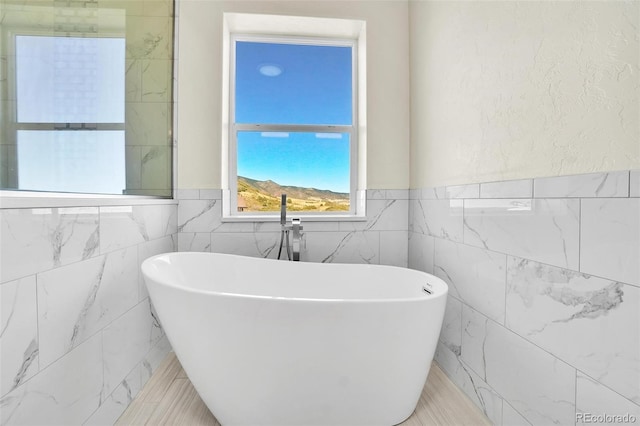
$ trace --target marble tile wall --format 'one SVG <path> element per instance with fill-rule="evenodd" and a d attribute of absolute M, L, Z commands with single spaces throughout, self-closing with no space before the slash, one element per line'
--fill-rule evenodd
<path fill-rule="evenodd" d="M 361 263 L 392 265 L 406 267 L 408 263 L 407 239 L 409 199 L 407 190 L 367 190 L 367 218 L 363 221 L 314 222 L 302 220 L 303 230 L 303 246 L 300 260 L 316 262 Z M 189 189 L 177 191 L 178 199 L 178 250 L 229 253 L 268 258 L 277 258 L 280 239 L 280 222 L 222 222 L 221 190 L 205 190 Z"/>
<path fill-rule="evenodd" d="M 22 209 L 1 209 L 0 215 L 0 424 L 113 424 L 171 348 L 154 316 L 139 270 L 141 262 L 150 255 L 176 250 L 177 208 L 175 204 L 152 205 Z"/>
<path fill-rule="evenodd" d="M 436 359 L 451 378 L 487 415 L 496 425 L 577 425 L 585 423 L 586 415 L 628 415 L 640 418 L 640 172 L 635 170 L 410 190 L 409 206 L 409 267 L 435 274 L 449 283 L 449 299 Z"/>

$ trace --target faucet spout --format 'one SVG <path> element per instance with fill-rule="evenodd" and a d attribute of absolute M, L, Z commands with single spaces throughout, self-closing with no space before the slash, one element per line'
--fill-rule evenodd
<path fill-rule="evenodd" d="M 286 215 L 287 195 L 285 194 L 281 194 L 281 207 L 280 222 L 282 226 L 286 226 Z"/>

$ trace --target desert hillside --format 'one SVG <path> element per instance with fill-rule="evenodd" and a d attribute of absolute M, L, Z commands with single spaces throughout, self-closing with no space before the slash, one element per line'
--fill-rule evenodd
<path fill-rule="evenodd" d="M 270 180 L 260 181 L 240 176 L 238 176 L 238 198 L 239 210 L 246 211 L 280 211 L 281 194 L 287 194 L 287 211 L 349 211 L 349 194 L 333 192 L 328 190 L 290 186 L 282 186 Z"/>

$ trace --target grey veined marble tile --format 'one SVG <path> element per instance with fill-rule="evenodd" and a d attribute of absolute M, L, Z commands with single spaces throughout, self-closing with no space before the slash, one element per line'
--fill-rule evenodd
<path fill-rule="evenodd" d="M 504 323 L 505 279 L 506 255 L 489 251 L 485 249 L 470 246 L 441 239 L 436 239 L 435 246 L 435 253 L 434 274 L 448 283 L 450 294 L 499 323 Z"/>
<path fill-rule="evenodd" d="M 39 425 L 58 424 L 63 425 L 82 424 L 100 405 L 103 379 L 102 346 L 100 333 L 95 335 L 22 385 L 0 399 L 0 423 L 16 425 Z"/>
<path fill-rule="evenodd" d="M 621 172 L 596 173 L 567 176 L 540 178 L 534 179 L 534 196 L 537 198 L 555 198 L 584 197 L 627 197 L 629 192 L 629 171 L 619 171 Z"/>
<path fill-rule="evenodd" d="M 574 424 L 575 414 L 575 369 L 525 339 L 464 305 L 463 313 L 462 359 L 492 388 L 532 424 L 556 424 L 567 425 Z"/>
<path fill-rule="evenodd" d="M 39 370 L 37 323 L 36 277 L 33 275 L 22 279 L 6 283 L 0 287 L 0 347 L 0 396 L 4 395 L 26 381 Z"/>
<path fill-rule="evenodd" d="M 533 198 L 533 179 L 526 179 L 524 180 L 516 180 L 497 182 L 480 183 L 480 198 Z"/>
<path fill-rule="evenodd" d="M 522 259 L 510 257 L 508 262 L 507 281 L 507 327 L 580 370 L 634 401 L 640 402 L 640 295 L 640 288 Z"/>
<path fill-rule="evenodd" d="M 61 266 L 97 255 L 99 243 L 99 216 L 97 207 L 89 208 L 53 208 L 31 209 L 8 209 L 0 211 L 0 274 L 0 282 L 4 282 Z"/>
<path fill-rule="evenodd" d="M 38 318 L 41 368 L 48 365 L 74 348 L 138 303 L 139 297 L 137 247 L 131 247 L 91 259 L 39 274 L 37 286 L 38 290 Z"/>
<path fill-rule="evenodd" d="M 640 419 L 640 406 L 632 403 L 615 392 L 578 371 L 577 378 L 576 413 L 576 425 L 589 423 L 602 424 L 633 424 L 632 418 Z M 607 415 L 613 417 L 609 420 L 605 419 L 593 421 L 593 416 L 602 416 Z"/>
<path fill-rule="evenodd" d="M 579 262 L 579 220 L 580 200 L 560 199 L 481 199 L 477 200 L 465 200 L 464 209 L 464 243 L 499 252 L 509 254 L 567 268 L 577 270 Z"/>
<path fill-rule="evenodd" d="M 640 198 L 629 198 L 625 199 L 582 199 L 581 217 L 580 264 L 580 271 L 633 285 L 640 286 Z"/>

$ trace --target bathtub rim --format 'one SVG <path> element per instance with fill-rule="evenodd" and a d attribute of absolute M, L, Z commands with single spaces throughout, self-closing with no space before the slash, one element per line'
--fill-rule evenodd
<path fill-rule="evenodd" d="M 152 280 L 160 285 L 195 294 L 233 298 L 276 301 L 281 302 L 330 303 L 350 304 L 355 303 L 359 304 L 366 303 L 372 304 L 377 303 L 418 303 L 448 297 L 448 284 L 442 279 L 432 274 L 418 270 L 390 265 L 339 263 L 340 264 L 322 263 L 328 267 L 350 265 L 379 268 L 407 270 L 413 273 L 424 274 L 437 283 L 442 289 L 434 294 L 420 293 L 419 296 L 411 297 L 365 298 L 339 298 L 278 296 L 235 293 L 224 292 L 213 290 L 196 289 L 182 285 L 164 277 L 159 277 L 149 273 L 150 266 L 156 259 L 164 257 L 187 256 L 216 256 L 234 258 L 245 258 L 257 261 L 286 262 L 281 260 L 222 253 L 200 252 L 166 252 L 149 257 L 142 262 L 140 267 L 146 287 L 149 287 L 148 280 Z"/>

